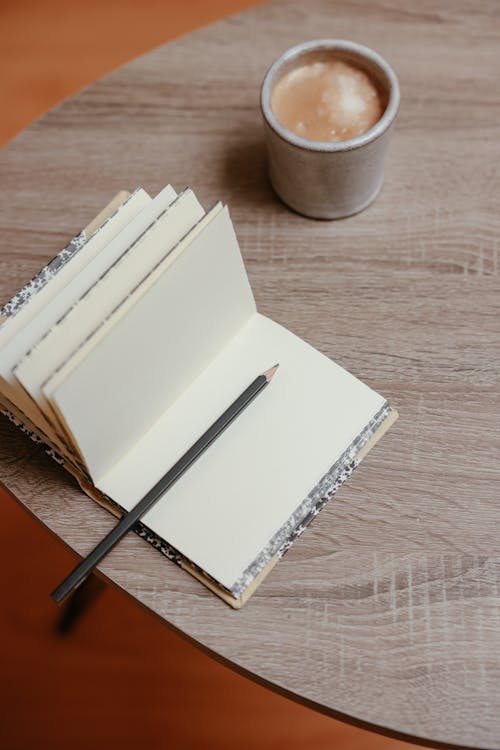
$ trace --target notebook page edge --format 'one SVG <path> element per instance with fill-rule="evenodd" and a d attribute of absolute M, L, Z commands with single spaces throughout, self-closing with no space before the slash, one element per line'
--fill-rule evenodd
<path fill-rule="evenodd" d="M 169 202 L 168 194 L 156 205 L 155 218 L 144 231 L 129 244 L 127 248 L 100 276 L 93 284 L 72 306 L 65 314 L 32 348 L 13 369 L 14 376 L 37 403 L 41 411 L 50 419 L 56 417 L 45 397 L 42 387 L 58 369 L 75 354 L 91 333 L 91 328 L 82 333 L 71 329 L 73 323 L 81 328 L 85 325 L 86 315 L 89 304 L 91 313 L 101 304 L 98 299 L 104 295 L 109 298 L 104 285 L 116 287 L 118 270 L 121 290 L 127 285 L 121 299 L 128 294 L 132 282 L 124 279 L 123 267 L 128 268 L 134 262 L 140 264 L 146 261 L 141 249 L 153 227 L 174 208 L 179 201 L 184 201 L 192 195 L 199 209 L 203 211 L 194 194 L 188 189 Z M 85 315 L 82 309 L 82 301 L 86 308 Z M 153 201 L 162 196 L 164 189 Z M 147 272 L 142 268 L 140 273 Z M 37 362 L 40 369 L 37 373 Z"/>

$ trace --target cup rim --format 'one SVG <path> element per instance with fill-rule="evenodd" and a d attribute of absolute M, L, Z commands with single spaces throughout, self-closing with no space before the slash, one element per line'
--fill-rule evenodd
<path fill-rule="evenodd" d="M 394 120 L 398 110 L 400 101 L 400 91 L 397 77 L 390 65 L 381 55 L 370 48 L 358 43 L 343 39 L 335 39 L 325 38 L 298 44 L 286 50 L 269 68 L 265 74 L 261 88 L 260 101 L 261 110 L 265 120 L 278 136 L 288 143 L 302 149 L 321 152 L 340 152 L 352 150 L 363 146 L 375 140 L 385 133 Z M 271 95 L 276 76 L 285 64 L 311 51 L 319 51 L 326 50 L 330 51 L 339 50 L 352 52 L 360 57 L 367 59 L 379 67 L 389 82 L 389 96 L 386 108 L 381 118 L 366 132 L 356 137 L 342 141 L 316 141 L 302 137 L 285 128 L 278 120 L 271 106 Z"/>

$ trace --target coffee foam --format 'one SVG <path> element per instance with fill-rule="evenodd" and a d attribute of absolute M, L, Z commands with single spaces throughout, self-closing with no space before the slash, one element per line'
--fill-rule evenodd
<path fill-rule="evenodd" d="M 278 120 L 285 128 L 306 139 L 331 142 L 348 140 L 368 131 L 382 116 L 384 108 L 381 96 L 374 82 L 366 72 L 340 59 L 322 56 L 300 65 L 284 75 L 274 88 L 271 98 L 271 106 Z"/>

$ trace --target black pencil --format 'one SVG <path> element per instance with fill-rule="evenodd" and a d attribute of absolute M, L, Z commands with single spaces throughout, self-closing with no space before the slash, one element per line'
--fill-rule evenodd
<path fill-rule="evenodd" d="M 158 482 L 118 523 L 102 540 L 74 569 L 52 593 L 52 598 L 59 604 L 85 580 L 92 571 L 106 555 L 135 524 L 157 501 L 186 471 L 216 439 L 270 382 L 278 366 L 278 364 L 258 376 Z"/>

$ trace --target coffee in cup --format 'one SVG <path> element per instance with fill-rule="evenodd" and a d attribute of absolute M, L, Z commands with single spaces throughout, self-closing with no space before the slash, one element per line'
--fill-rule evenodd
<path fill-rule="evenodd" d="M 305 63 L 287 72 L 276 85 L 271 95 L 271 106 L 278 120 L 285 128 L 306 139 L 317 141 L 332 142 L 345 141 L 369 131 L 382 116 L 386 103 L 374 80 L 363 70 L 357 66 L 329 54 L 322 53 L 312 57 Z"/>

